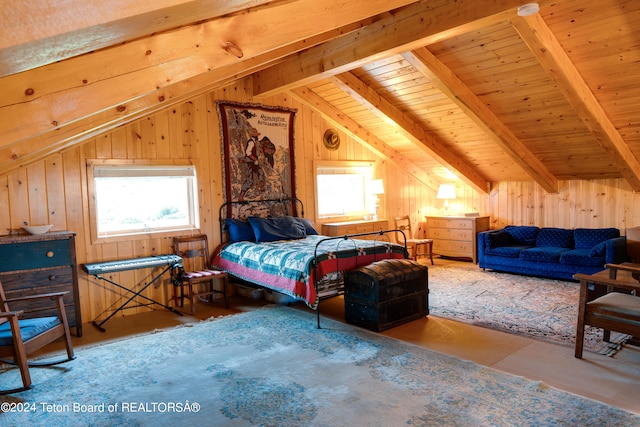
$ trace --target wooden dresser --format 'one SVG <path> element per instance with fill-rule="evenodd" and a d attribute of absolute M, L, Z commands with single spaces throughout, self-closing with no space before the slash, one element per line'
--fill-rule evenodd
<path fill-rule="evenodd" d="M 22 296 L 65 291 L 69 292 L 64 298 L 67 317 L 70 327 L 75 327 L 77 336 L 82 336 L 82 326 L 78 288 L 78 279 L 75 246 L 75 233 L 65 231 L 63 232 L 52 232 L 41 235 L 13 235 L 0 237 L 0 280 L 3 286 L 7 298 Z M 47 301 L 39 300 L 36 302 L 15 304 L 10 308 L 24 310 L 23 318 L 55 315 L 56 311 L 55 306 Z"/>
<path fill-rule="evenodd" d="M 348 234 L 375 232 L 382 230 L 388 230 L 388 222 L 385 218 L 380 220 L 364 220 L 341 222 L 322 224 L 322 234 L 328 236 L 342 236 Z M 362 239 L 375 238 L 375 236 L 363 236 Z"/>
<path fill-rule="evenodd" d="M 427 216 L 427 238 L 434 239 L 433 248 L 434 253 L 446 256 L 471 258 L 474 263 L 477 263 L 477 233 L 489 230 L 489 216 L 468 217 L 460 216 L 449 216 L 443 217 Z"/>

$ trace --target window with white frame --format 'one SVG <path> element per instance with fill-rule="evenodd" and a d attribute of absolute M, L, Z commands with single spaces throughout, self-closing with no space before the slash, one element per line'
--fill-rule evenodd
<path fill-rule="evenodd" d="M 199 227 L 196 169 L 194 165 L 156 164 L 151 163 L 147 164 L 100 161 L 92 161 L 89 168 L 90 188 L 93 195 L 92 219 L 95 229 L 95 236 L 99 238 L 195 229 Z"/>
<path fill-rule="evenodd" d="M 371 207 L 372 197 L 368 192 L 368 187 L 373 177 L 374 171 L 374 162 L 338 161 L 316 161 L 315 165 L 317 213 L 319 219 L 328 218 L 350 219 L 361 218 L 365 215 L 372 213 Z"/>

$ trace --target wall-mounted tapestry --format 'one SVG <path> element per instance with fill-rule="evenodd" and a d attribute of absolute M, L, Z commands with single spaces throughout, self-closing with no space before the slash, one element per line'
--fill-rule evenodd
<path fill-rule="evenodd" d="M 277 199 L 295 196 L 294 131 L 294 120 L 297 110 L 285 108 L 225 101 L 217 101 L 217 107 L 220 125 L 223 159 L 223 176 L 225 187 L 225 198 L 226 202 L 262 199 Z M 247 210 L 246 216 L 257 214 L 249 211 L 260 207 L 243 206 L 243 210 Z M 234 211 L 233 217 L 243 216 Z M 227 212 L 230 217 L 233 212 Z"/>

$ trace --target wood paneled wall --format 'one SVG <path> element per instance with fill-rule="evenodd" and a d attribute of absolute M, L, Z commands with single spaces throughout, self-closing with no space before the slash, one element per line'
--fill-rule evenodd
<path fill-rule="evenodd" d="M 0 177 L 0 230 L 18 229 L 26 222 L 33 224 L 54 223 L 54 230 L 70 230 L 77 233 L 77 258 L 80 263 L 171 253 L 172 235 L 152 235 L 136 239 L 117 240 L 94 244 L 90 238 L 86 164 L 87 159 L 189 159 L 198 166 L 201 230 L 209 235 L 212 246 L 220 242 L 218 208 L 223 201 L 219 126 L 215 100 L 230 100 L 296 108 L 296 171 L 297 195 L 305 203 L 305 216 L 315 221 L 313 160 L 376 160 L 376 178 L 384 179 L 386 192 L 381 203 L 383 215 L 391 219 L 398 215 L 411 214 L 419 235 L 424 233 L 424 215 L 444 215 L 443 202 L 435 198 L 435 192 L 386 162 L 357 141 L 343 134 L 341 147 L 335 151 L 325 149 L 321 139 L 324 131 L 331 126 L 318 114 L 286 94 L 263 99 L 251 99 L 250 80 L 242 80 L 235 85 L 193 99 L 185 103 L 119 128 L 59 154 L 50 156 L 27 167 Z M 622 229 L 640 225 L 640 199 L 622 180 L 597 180 L 593 181 L 564 181 L 558 194 L 547 194 L 534 183 L 500 183 L 487 195 L 479 194 L 461 182 L 456 183 L 457 199 L 450 203 L 449 212 L 477 212 L 491 215 L 493 229 L 509 224 L 533 224 L 541 226 L 576 227 L 617 227 Z M 122 296 L 110 286 L 96 280 L 80 270 L 80 297 L 83 320 L 87 322 L 109 315 L 108 309 Z M 111 274 L 111 279 L 119 283 L 147 283 L 149 271 L 143 270 Z M 166 301 L 170 291 L 169 285 L 147 290 L 152 298 Z M 128 315 L 148 308 L 134 308 L 117 314 Z"/>

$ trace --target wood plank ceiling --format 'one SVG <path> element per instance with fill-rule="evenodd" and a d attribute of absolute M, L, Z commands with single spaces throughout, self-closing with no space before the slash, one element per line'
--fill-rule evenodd
<path fill-rule="evenodd" d="M 124 0 L 113 2 L 67 0 L 54 4 L 47 0 L 13 2 L 0 9 L 0 118 L 0 173 L 5 173 L 113 128 L 247 76 L 252 76 L 256 98 L 285 91 L 323 114 L 330 121 L 431 187 L 450 179 L 451 172 L 480 192 L 488 192 L 492 183 L 503 181 L 535 181 L 549 192 L 557 192 L 559 180 L 623 178 L 634 191 L 640 191 L 640 15 L 638 0 L 571 0 L 539 1 L 540 12 L 523 18 L 516 13 L 522 1 L 430 0 L 417 1 L 387 0 L 281 0 L 159 0 L 150 4 Z"/>

